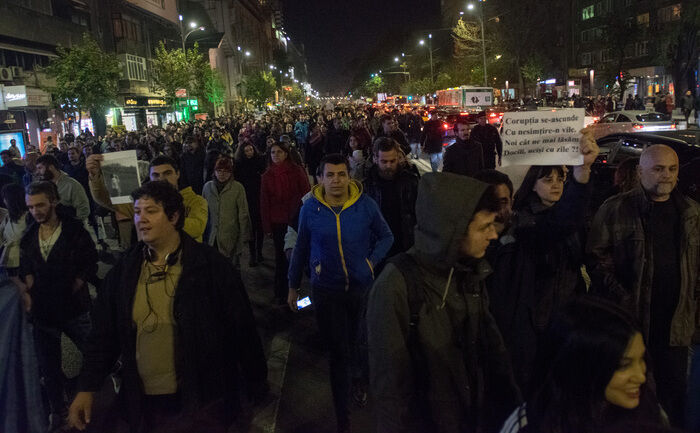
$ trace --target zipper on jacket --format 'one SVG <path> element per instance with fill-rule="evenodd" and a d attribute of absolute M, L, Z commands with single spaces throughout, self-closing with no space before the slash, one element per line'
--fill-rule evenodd
<path fill-rule="evenodd" d="M 331 209 L 334 214 L 336 218 L 337 235 L 338 243 L 338 247 L 340 255 L 341 262 L 345 276 L 346 283 L 345 288 L 346 292 L 349 288 L 349 275 L 346 264 L 343 251 L 342 244 L 341 232 L 340 219 L 340 214 L 335 212 Z"/>

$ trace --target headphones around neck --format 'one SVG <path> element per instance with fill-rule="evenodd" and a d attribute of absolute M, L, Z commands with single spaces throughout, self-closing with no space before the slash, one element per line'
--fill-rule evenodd
<path fill-rule="evenodd" d="M 166 255 L 165 259 L 167 268 L 176 264 L 178 260 L 182 245 L 181 242 L 176 249 L 172 252 Z M 144 245 L 143 250 L 144 260 L 151 263 L 156 259 L 155 255 L 155 251 L 154 251 L 146 245 Z"/>

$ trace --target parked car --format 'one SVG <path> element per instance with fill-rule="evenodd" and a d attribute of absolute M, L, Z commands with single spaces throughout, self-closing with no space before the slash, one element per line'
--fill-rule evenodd
<path fill-rule="evenodd" d="M 670 115 L 654 112 L 631 110 L 623 110 L 609 113 L 601 117 L 599 121 L 588 125 L 584 128 L 593 132 L 595 138 L 598 139 L 611 134 L 622 133 L 672 131 L 676 129 L 676 124 L 672 119 Z"/>

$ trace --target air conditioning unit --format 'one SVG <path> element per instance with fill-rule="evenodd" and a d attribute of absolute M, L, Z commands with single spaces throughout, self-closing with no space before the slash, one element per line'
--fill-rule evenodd
<path fill-rule="evenodd" d="M 13 77 L 12 70 L 11 68 L 0 68 L 0 81 L 12 81 Z"/>
<path fill-rule="evenodd" d="M 24 73 L 24 71 L 22 67 L 17 66 L 13 66 L 11 67 L 12 71 L 12 76 L 15 78 L 19 78 L 23 77 Z"/>

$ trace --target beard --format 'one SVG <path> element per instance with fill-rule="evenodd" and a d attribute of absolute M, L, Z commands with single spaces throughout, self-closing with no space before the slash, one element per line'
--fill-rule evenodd
<path fill-rule="evenodd" d="M 52 172 L 48 170 L 46 170 L 43 175 L 40 175 L 38 176 L 39 180 L 44 181 L 52 181 L 54 178 L 54 176 Z"/>

